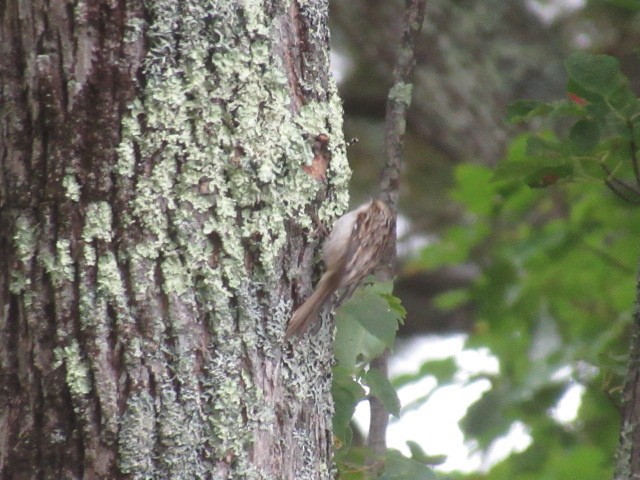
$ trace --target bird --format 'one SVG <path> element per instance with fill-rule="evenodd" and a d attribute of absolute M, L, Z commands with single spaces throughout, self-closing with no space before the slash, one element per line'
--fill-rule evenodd
<path fill-rule="evenodd" d="M 395 232 L 395 218 L 392 208 L 383 200 L 375 198 L 338 218 L 323 246 L 322 257 L 326 269 L 311 295 L 293 314 L 285 333 L 285 339 L 304 333 L 319 313 L 323 306 L 337 290 L 341 292 L 337 305 L 348 299 L 363 280 L 376 269 Z"/>

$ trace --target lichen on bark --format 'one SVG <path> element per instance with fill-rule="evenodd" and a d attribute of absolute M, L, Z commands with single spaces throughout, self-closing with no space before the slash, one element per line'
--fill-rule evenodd
<path fill-rule="evenodd" d="M 0 358 L 9 373 L 0 379 L 0 413 L 3 419 L 24 418 L 10 425 L 8 471 L 54 478 L 328 478 L 331 474 L 331 326 L 323 325 L 316 336 L 292 345 L 282 338 L 294 304 L 311 289 L 320 231 L 346 208 L 349 173 L 342 134 L 341 105 L 328 69 L 327 2 L 155 0 L 140 2 L 78 2 L 70 9 L 35 0 L 32 8 L 9 2 L 0 31 L 0 52 L 7 53 L 0 74 L 11 108 L 0 119 L 3 135 L 20 141 L 4 142 L 0 197 L 2 222 L 10 227 L 0 237 L 10 250 L 0 263 L 8 278 L 0 277 L 0 298 L 3 310 Z M 327 179 L 314 178 L 302 168 L 317 159 L 316 143 L 326 138 Z"/>
<path fill-rule="evenodd" d="M 124 119 L 116 169 L 118 187 L 130 193 L 132 208 L 122 215 L 124 231 L 131 235 L 118 255 L 131 266 L 134 297 L 149 296 L 143 285 L 159 276 L 164 305 L 153 329 L 162 339 L 156 350 L 143 346 L 145 363 L 165 363 L 167 354 L 175 357 L 171 372 L 153 372 L 159 393 L 152 410 L 145 395 L 129 396 L 126 416 L 146 425 L 159 412 L 164 430 L 172 434 L 159 439 L 147 435 L 146 429 L 123 431 L 120 440 L 123 450 L 151 448 L 144 443 L 171 443 L 172 460 L 164 460 L 168 473 L 196 473 L 206 450 L 217 459 L 218 472 L 234 472 L 234 478 L 269 478 L 270 458 L 256 458 L 256 452 L 266 449 L 255 444 L 281 431 L 283 411 L 297 416 L 310 407 L 323 419 L 323 436 L 330 435 L 330 331 L 325 328 L 315 354 L 294 355 L 282 365 L 282 333 L 293 305 L 287 287 L 305 269 L 286 271 L 282 263 L 293 231 L 312 233 L 318 228 L 309 214 L 316 210 L 320 221 L 327 224 L 346 207 L 349 171 L 344 152 L 340 106 L 334 83 L 314 81 L 314 69 L 328 69 L 328 65 L 309 64 L 301 90 L 310 92 L 296 108 L 288 61 L 297 60 L 295 53 L 278 54 L 283 39 L 281 22 L 301 22 L 314 16 L 320 2 L 307 2 L 296 18 L 285 18 L 291 7 L 287 2 L 277 3 L 270 15 L 262 2 L 244 2 L 243 7 L 224 1 L 207 5 L 197 2 L 155 1 L 148 4 L 152 20 L 145 32 L 150 46 L 144 64 L 144 88 Z M 298 446 L 310 478 L 327 478 L 327 458 L 319 458 L 306 428 L 298 426 L 287 434 Z M 313 159 L 313 139 L 321 134 L 329 135 L 331 158 L 328 186 L 313 179 L 300 167 Z M 127 472 L 143 474 L 144 462 L 122 457 Z M 284 455 L 286 434 L 265 456 Z M 311 386 L 304 383 L 320 370 L 325 376 Z M 151 165 L 143 172 L 136 166 L 151 159 Z M 326 17 L 313 27 L 326 30 Z M 317 202 L 320 191 L 331 201 Z M 296 400 L 290 407 L 272 404 Z M 308 32 L 321 38 L 326 32 Z"/>

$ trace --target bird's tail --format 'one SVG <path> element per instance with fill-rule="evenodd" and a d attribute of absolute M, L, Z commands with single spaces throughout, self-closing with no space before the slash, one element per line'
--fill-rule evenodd
<path fill-rule="evenodd" d="M 322 277 L 311 296 L 294 312 L 290 322 L 285 333 L 285 339 L 305 332 L 308 327 L 317 317 L 321 308 L 336 290 L 339 283 L 339 274 L 336 272 L 326 272 Z"/>

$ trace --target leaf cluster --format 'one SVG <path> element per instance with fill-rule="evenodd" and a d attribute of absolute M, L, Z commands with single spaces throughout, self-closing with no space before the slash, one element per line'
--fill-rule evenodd
<path fill-rule="evenodd" d="M 395 388 L 380 371 L 370 366 L 371 361 L 393 346 L 398 325 L 406 314 L 398 299 L 392 295 L 393 282 L 368 283 L 356 291 L 349 301 L 340 308 L 336 315 L 337 330 L 335 348 L 336 365 L 334 369 L 332 390 L 335 408 L 333 427 L 337 442 L 336 458 L 341 479 L 346 480 L 377 478 L 386 480 L 433 479 L 435 475 L 425 462 L 426 457 L 416 444 L 409 459 L 396 450 L 388 450 L 384 458 L 376 458 L 371 451 L 353 440 L 352 419 L 357 405 L 371 396 L 377 397 L 388 412 L 396 417 L 400 417 L 400 402 Z"/>
<path fill-rule="evenodd" d="M 414 261 L 414 268 L 428 268 L 473 261 L 482 271 L 472 288 L 452 293 L 438 300 L 439 307 L 453 307 L 466 301 L 474 305 L 477 322 L 466 348 L 489 348 L 500 364 L 500 372 L 492 375 L 480 374 L 468 380 L 488 379 L 491 387 L 460 422 L 466 438 L 486 452 L 517 422 L 524 424 L 531 439 L 530 447 L 494 466 L 489 473 L 468 478 L 591 478 L 610 478 L 618 432 L 620 392 L 636 285 L 636 267 L 640 252 L 637 236 L 640 226 L 635 204 L 640 200 L 637 152 L 640 102 L 613 57 L 578 53 L 566 60 L 568 99 L 550 103 L 520 101 L 509 109 L 509 120 L 533 124 L 534 131 L 517 137 L 512 143 L 506 157 L 495 170 L 472 164 L 458 166 L 452 199 L 462 205 L 466 213 L 464 222 L 447 230 L 439 241 L 427 247 Z M 566 392 L 579 385 L 583 392 L 577 416 L 573 421 L 561 421 L 553 413 Z"/>
<path fill-rule="evenodd" d="M 634 204 L 640 204 L 640 170 L 637 154 L 637 147 L 639 139 L 640 101 L 633 92 L 627 78 L 622 74 L 618 60 L 606 55 L 596 55 L 580 52 L 569 57 L 565 64 L 569 77 L 566 100 L 550 103 L 523 100 L 511 105 L 508 111 L 508 119 L 513 122 L 530 121 L 537 118 L 552 121 L 556 131 L 541 128 L 538 132 L 527 135 L 524 149 L 517 153 L 513 152 L 496 170 L 494 180 L 505 183 L 524 182 L 532 188 L 542 188 L 558 183 L 581 181 L 593 181 L 604 182 L 615 195 Z"/>
<path fill-rule="evenodd" d="M 471 163 L 457 167 L 451 199 L 465 209 L 464 221 L 446 230 L 439 239 L 419 253 L 410 268 L 428 269 L 462 263 L 475 263 L 482 273 L 470 288 L 446 293 L 435 300 L 440 309 L 454 308 L 465 302 L 475 306 L 476 328 L 467 341 L 467 348 L 488 348 L 500 363 L 499 373 L 478 373 L 466 381 L 488 380 L 491 387 L 470 409 L 461 423 L 466 439 L 485 453 L 517 423 L 524 425 L 532 442 L 524 451 L 513 454 L 483 474 L 459 475 L 455 478 L 527 479 L 542 478 L 610 478 L 618 432 L 618 410 L 636 281 L 636 267 L 640 252 L 637 236 L 640 226 L 635 204 L 640 202 L 640 177 L 637 154 L 640 102 L 613 57 L 578 53 L 567 59 L 567 99 L 549 103 L 520 101 L 509 108 L 509 121 L 532 124 L 533 130 L 516 138 L 495 170 Z M 354 442 L 350 422 L 357 403 L 374 394 L 397 416 L 401 409 L 394 389 L 420 380 L 426 375 L 436 375 L 440 387 L 453 379 L 456 366 L 452 359 L 426 363 L 414 374 L 395 379 L 390 383 L 367 363 L 391 345 L 401 314 L 388 285 L 363 288 L 338 314 L 337 363 L 334 374 L 335 427 L 340 478 L 371 478 L 370 452 Z M 434 463 L 413 443 L 411 460 L 392 450 L 386 455 L 383 478 L 433 478 L 434 473 L 426 466 Z M 583 394 L 575 420 L 565 421 L 554 414 L 565 394 L 578 386 Z M 403 409 L 417 407 L 428 398 L 429 394 Z"/>

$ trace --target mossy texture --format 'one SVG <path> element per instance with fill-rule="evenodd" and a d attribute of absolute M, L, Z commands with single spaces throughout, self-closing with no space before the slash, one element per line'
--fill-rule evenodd
<path fill-rule="evenodd" d="M 125 232 L 135 232 L 116 257 L 87 255 L 87 263 L 98 267 L 98 293 L 110 302 L 121 306 L 122 280 L 115 269 L 119 261 L 131 265 L 134 308 L 118 310 L 128 317 L 148 316 L 150 337 L 130 344 L 142 350 L 142 359 L 129 347 L 126 361 L 145 370 L 138 380 L 142 388 L 152 374 L 156 392 L 152 398 L 142 393 L 129 397 L 123 422 L 130 425 L 120 431 L 121 467 L 135 478 L 146 478 L 150 462 L 134 452 L 163 452 L 152 464 L 168 478 L 198 478 L 213 470 L 215 478 L 273 478 L 272 467 L 255 453 L 266 447 L 255 444 L 282 429 L 276 414 L 291 410 L 298 413 L 312 404 L 330 436 L 330 333 L 325 329 L 325 343 L 304 362 L 294 359 L 281 369 L 282 333 L 290 315 L 291 299 L 283 286 L 295 279 L 296 271 L 283 272 L 282 262 L 294 228 L 311 236 L 318 226 L 309 214 L 316 211 L 319 221 L 328 224 L 346 208 L 349 170 L 344 153 L 340 103 L 333 83 L 314 81 L 314 70 L 328 70 L 328 64 L 309 62 L 299 85 L 304 96 L 294 102 L 291 67 L 285 64 L 297 55 L 285 49 L 284 22 L 301 21 L 318 49 L 326 49 L 326 4 L 317 1 L 296 6 L 300 19 L 286 18 L 292 6 L 287 2 L 243 2 L 147 1 L 151 23 L 135 30 L 146 35 L 149 47 L 144 63 L 144 87 L 123 120 L 116 172 L 119 187 L 132 190 L 131 208 L 122 218 Z M 299 478 L 328 478 L 331 458 L 319 457 L 311 436 L 298 428 L 295 437 L 308 473 Z M 328 135 L 331 160 L 326 182 L 318 182 L 302 169 L 314 159 L 314 139 L 321 134 Z M 85 238 L 106 240 L 110 213 L 98 203 L 84 231 Z M 298 402 L 284 408 L 264 382 L 280 384 L 280 402 Z M 326 373 L 315 386 L 304 383 L 319 369 Z M 265 357 L 274 370 L 264 371 Z M 153 429 L 151 418 L 157 419 L 161 427 Z M 331 198 L 319 203 L 319 193 Z M 165 299 L 159 304 L 150 299 L 158 296 Z M 279 439 L 271 439 L 277 453 Z"/>

